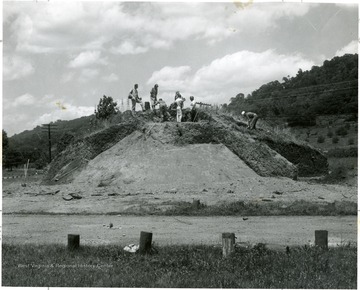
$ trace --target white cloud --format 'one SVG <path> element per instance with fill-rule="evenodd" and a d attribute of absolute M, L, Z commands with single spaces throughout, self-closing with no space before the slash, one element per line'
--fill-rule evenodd
<path fill-rule="evenodd" d="M 30 75 L 34 73 L 35 70 L 32 64 L 26 59 L 22 57 L 18 56 L 4 56 L 3 61 L 3 77 L 5 81 L 9 81 L 23 78 Z"/>
<path fill-rule="evenodd" d="M 138 46 L 133 43 L 130 41 L 125 41 L 120 44 L 120 45 L 116 47 L 112 47 L 110 50 L 112 53 L 117 54 L 125 55 L 128 54 L 139 54 L 144 53 L 148 51 L 148 48 L 142 46 Z"/>
<path fill-rule="evenodd" d="M 3 102 L 4 110 L 7 112 L 12 109 L 14 108 L 25 107 L 31 105 L 33 105 L 35 102 L 35 98 L 30 94 L 26 93 L 13 99 L 7 98 L 3 98 Z"/>
<path fill-rule="evenodd" d="M 336 51 L 335 55 L 337 56 L 341 56 L 345 54 L 353 54 L 358 53 L 358 42 L 355 40 L 351 42 L 344 47 L 339 50 Z"/>
<path fill-rule="evenodd" d="M 99 71 L 95 69 L 83 69 L 79 77 L 79 81 L 84 82 L 86 82 L 93 79 L 99 75 Z"/>
<path fill-rule="evenodd" d="M 89 29 L 84 25 L 84 21 L 89 20 L 89 15 L 85 10 L 82 3 L 78 2 L 63 1 L 47 3 L 12 1 L 4 2 L 3 8 L 6 21 L 14 18 L 9 29 L 11 33 L 8 38 L 13 39 L 16 43 L 16 51 L 27 53 L 48 53 L 67 50 L 74 48 L 78 49 L 82 47 L 87 43 L 93 40 L 91 32 L 85 32 Z"/>
<path fill-rule="evenodd" d="M 203 39 L 211 44 L 231 37 L 234 30 L 240 31 L 247 30 L 254 32 L 276 26 L 277 21 L 283 17 L 303 17 L 314 4 L 310 4 L 260 3 L 250 5 L 244 9 L 240 9 L 232 3 L 193 3 L 189 2 L 175 3 L 154 2 L 140 3 L 127 3 L 112 1 L 100 2 L 63 1 L 47 3 L 39 3 L 35 2 L 25 3 L 15 1 L 4 3 L 4 12 L 6 21 L 14 17 L 15 19 L 11 26 L 11 36 L 16 42 L 16 49 L 23 52 L 38 53 L 64 51 L 76 51 L 83 50 L 102 51 L 110 47 L 112 52 L 116 54 L 135 54 L 144 53 L 152 49 L 170 49 L 177 41 L 192 39 Z M 79 59 L 72 61 L 71 66 L 82 65 L 85 59 L 97 56 L 96 55 L 78 55 Z M 96 23 L 90 27 L 88 23 Z"/>
<path fill-rule="evenodd" d="M 247 9 L 238 9 L 233 13 L 229 17 L 229 26 L 233 28 L 237 31 L 247 31 L 253 33 L 257 33 L 260 31 L 267 30 L 271 28 L 277 27 L 278 20 L 284 17 L 301 17 L 307 14 L 311 7 L 315 7 L 318 4 L 311 4 L 303 5 L 303 3 L 259 3 L 256 5 L 250 5 L 245 8 Z"/>
<path fill-rule="evenodd" d="M 185 88 L 187 83 L 189 82 L 188 77 L 191 70 L 190 66 L 171 67 L 167 66 L 158 71 L 155 71 L 147 82 L 148 85 L 153 85 L 156 83 L 164 90 L 181 90 Z"/>
<path fill-rule="evenodd" d="M 75 73 L 73 72 L 67 72 L 63 74 L 61 78 L 61 82 L 64 83 L 68 82 L 74 79 Z"/>
<path fill-rule="evenodd" d="M 228 102 L 230 98 L 241 92 L 246 94 L 250 93 L 265 83 L 276 80 L 282 80 L 282 77 L 289 75 L 296 75 L 299 68 L 306 70 L 311 68 L 314 64 L 313 62 L 305 59 L 299 55 L 281 55 L 272 50 L 269 50 L 259 53 L 247 51 L 242 51 L 222 57 L 213 61 L 208 65 L 202 67 L 192 74 L 190 66 L 174 67 L 165 67 L 160 70 L 153 73 L 147 83 L 149 84 L 158 83 L 162 92 L 166 95 L 177 90 L 181 90 L 186 95 L 193 95 L 198 97 L 202 101 L 216 103 L 221 103 Z"/>
<path fill-rule="evenodd" d="M 54 122 L 60 119 L 61 120 L 70 120 L 90 115 L 94 113 L 94 107 L 79 106 L 75 106 L 70 104 L 64 104 L 65 109 L 63 109 L 59 108 L 54 105 L 54 109 L 49 113 L 44 114 L 32 121 L 32 126 L 36 126 L 42 124 L 52 122 Z"/>
<path fill-rule="evenodd" d="M 300 55 L 280 55 L 271 49 L 263 52 L 258 53 L 247 51 L 241 51 L 212 61 L 211 64 L 200 69 L 195 73 L 193 81 L 195 86 L 206 86 L 207 88 L 216 89 L 221 83 L 223 86 L 236 85 L 252 87 L 265 82 L 281 78 L 286 75 L 292 75 L 296 73 L 299 68 L 306 69 L 310 68 L 313 64 L 313 62 L 302 59 Z"/>
<path fill-rule="evenodd" d="M 119 78 L 117 74 L 113 73 L 109 74 L 111 75 L 106 76 L 105 75 L 102 79 L 107 82 L 115 82 L 119 80 Z"/>
<path fill-rule="evenodd" d="M 70 62 L 68 66 L 72 68 L 80 68 L 88 66 L 95 64 L 107 64 L 107 62 L 105 58 L 100 58 L 101 52 L 99 51 L 84 51 L 86 52 L 81 52 L 76 58 L 71 61 Z"/>
<path fill-rule="evenodd" d="M 34 97 L 30 94 L 26 93 L 26 94 L 20 96 L 16 98 L 15 99 L 12 103 L 12 106 L 16 107 L 17 106 L 26 106 L 33 105 L 35 102 L 36 101 Z"/>

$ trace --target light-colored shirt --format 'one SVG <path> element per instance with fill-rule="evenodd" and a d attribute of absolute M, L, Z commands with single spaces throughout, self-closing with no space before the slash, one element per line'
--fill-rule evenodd
<path fill-rule="evenodd" d="M 184 100 L 182 99 L 184 98 L 177 98 L 175 102 L 176 102 L 177 106 L 177 109 L 181 109 L 183 105 Z"/>
<path fill-rule="evenodd" d="M 165 106 L 166 107 L 167 106 L 165 102 L 166 101 L 160 100 L 156 102 L 155 105 L 158 105 L 159 103 L 159 107 L 164 107 Z"/>

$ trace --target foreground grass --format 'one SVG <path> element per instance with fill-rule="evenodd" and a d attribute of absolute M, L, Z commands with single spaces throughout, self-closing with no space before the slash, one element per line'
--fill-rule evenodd
<path fill-rule="evenodd" d="M 233 256 L 226 259 L 222 257 L 221 248 L 208 246 L 170 246 L 158 248 L 155 254 L 144 256 L 124 252 L 120 246 L 83 246 L 77 251 L 68 251 L 65 246 L 55 245 L 36 246 L 32 245 L 10 245 L 4 244 L 2 254 L 2 286 L 41 286 L 64 287 L 134 287 L 159 288 L 163 287 L 172 288 L 283 288 L 356 288 L 357 274 L 357 261 L 356 248 L 348 246 L 326 250 L 313 247 L 292 248 L 289 253 L 270 250 L 260 244 L 250 249 L 237 248 Z"/>
<path fill-rule="evenodd" d="M 226 202 L 214 205 L 207 205 L 201 203 L 198 207 L 194 207 L 193 203 L 187 202 L 174 202 L 170 204 L 166 202 L 165 204 L 172 206 L 164 209 L 160 206 L 156 207 L 141 207 L 135 210 L 131 209 L 124 212 L 120 211 L 103 213 L 109 215 L 126 215 L 145 216 L 149 215 L 162 216 L 338 216 L 357 215 L 357 203 L 348 201 L 337 201 L 332 203 L 326 202 L 318 202 L 316 203 L 303 200 L 298 200 L 290 203 L 278 202 L 273 202 L 267 198 L 267 201 L 260 202 L 250 202 L 244 201 Z M 55 213 L 44 211 L 23 211 L 19 212 L 13 212 L 10 214 L 45 215 L 63 215 L 63 213 Z M 92 215 L 95 213 L 90 213 L 86 212 L 78 212 L 69 214 L 65 213 L 65 215 Z"/>
<path fill-rule="evenodd" d="M 209 206 L 205 204 L 200 204 L 199 208 L 195 208 L 190 202 L 180 202 L 172 208 L 159 212 L 151 212 L 155 215 L 175 215 L 208 216 L 288 216 L 332 216 L 357 215 L 357 204 L 354 202 L 344 201 L 331 203 L 325 202 L 320 202 L 316 203 L 303 200 L 298 200 L 291 203 L 280 203 L 269 200 L 261 203 L 255 202 L 251 202 L 239 201 Z"/>

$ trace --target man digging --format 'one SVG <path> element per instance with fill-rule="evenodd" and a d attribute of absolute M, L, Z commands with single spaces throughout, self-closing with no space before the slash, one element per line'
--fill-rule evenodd
<path fill-rule="evenodd" d="M 155 105 L 159 105 L 159 110 L 161 121 L 162 122 L 166 121 L 171 120 L 171 116 L 169 112 L 168 111 L 167 105 L 166 105 L 165 101 L 164 101 L 160 98 L 155 104 Z"/>
<path fill-rule="evenodd" d="M 155 105 L 157 101 L 158 88 L 158 84 L 154 84 L 156 85 L 151 89 L 150 95 L 151 105 L 153 112 L 155 109 Z"/>
<path fill-rule="evenodd" d="M 242 111 L 242 116 L 246 117 L 248 122 L 247 130 L 248 129 L 253 130 L 251 129 L 256 129 L 256 124 L 259 118 L 259 117 L 256 113 L 250 112 L 248 112 Z"/>

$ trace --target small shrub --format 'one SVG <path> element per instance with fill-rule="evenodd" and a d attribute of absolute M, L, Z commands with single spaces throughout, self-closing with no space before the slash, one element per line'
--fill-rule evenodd
<path fill-rule="evenodd" d="M 357 157 L 358 155 L 357 147 L 352 147 L 348 148 L 335 148 L 328 151 L 327 156 L 330 157 L 342 158 L 347 157 Z"/>
<path fill-rule="evenodd" d="M 343 165 L 336 166 L 324 179 L 325 182 L 337 182 L 346 179 L 348 175 L 348 171 L 347 167 Z"/>
<path fill-rule="evenodd" d="M 42 169 L 47 165 L 47 161 L 43 158 L 39 158 L 41 159 L 37 159 L 34 164 L 35 165 L 35 169 Z"/>
<path fill-rule="evenodd" d="M 345 121 L 350 122 L 356 122 L 358 121 L 358 117 L 357 114 L 353 114 L 349 116 L 345 119 Z"/>
<path fill-rule="evenodd" d="M 318 135 L 317 142 L 318 143 L 324 143 L 325 141 L 325 137 L 321 135 L 319 137 Z"/>
<path fill-rule="evenodd" d="M 332 142 L 333 144 L 337 144 L 339 142 L 339 138 L 336 136 L 332 138 Z"/>
<path fill-rule="evenodd" d="M 354 138 L 349 138 L 348 141 L 348 145 L 354 145 Z"/>
<path fill-rule="evenodd" d="M 336 130 L 336 134 L 339 136 L 346 136 L 348 133 L 346 128 L 345 127 L 341 127 Z"/>
<path fill-rule="evenodd" d="M 329 130 L 327 134 L 328 137 L 331 138 L 333 137 L 333 132 Z"/>

